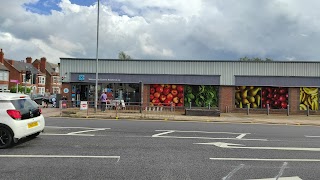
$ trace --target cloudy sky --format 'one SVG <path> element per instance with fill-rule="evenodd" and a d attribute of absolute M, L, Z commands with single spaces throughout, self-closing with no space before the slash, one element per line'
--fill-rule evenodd
<path fill-rule="evenodd" d="M 100 0 L 100 13 L 99 58 L 118 58 L 118 52 L 123 51 L 135 59 L 176 59 L 199 60 L 237 60 L 242 57 L 255 57 L 286 61 L 320 61 L 320 21 L 319 0 L 205 0 Z M 29 56 L 36 60 L 45 56 L 49 62 L 58 63 L 60 57 L 96 58 L 97 6 L 97 0 L 0 0 L 0 46 L 5 54 L 5 58 L 17 60 L 23 60 Z"/>

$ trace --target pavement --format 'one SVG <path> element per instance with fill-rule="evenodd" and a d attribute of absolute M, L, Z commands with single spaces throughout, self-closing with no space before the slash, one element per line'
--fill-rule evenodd
<path fill-rule="evenodd" d="M 62 110 L 58 108 L 42 108 L 42 110 L 44 117 L 63 117 L 86 118 L 93 118 L 111 120 L 131 119 L 138 120 L 153 120 L 176 121 L 187 121 L 208 122 L 231 123 L 247 123 L 266 124 L 299 125 L 303 125 L 320 126 L 320 115 L 288 115 L 290 116 L 279 114 L 250 114 L 248 115 L 244 113 L 221 113 L 220 117 L 200 116 L 188 116 L 184 115 L 180 112 L 149 112 L 143 111 L 143 113 L 139 113 L 135 112 L 107 110 L 105 113 L 100 111 L 96 112 L 76 109 L 64 109 Z"/>

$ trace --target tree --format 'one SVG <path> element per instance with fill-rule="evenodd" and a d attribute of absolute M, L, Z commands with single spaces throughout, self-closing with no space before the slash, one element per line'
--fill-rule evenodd
<path fill-rule="evenodd" d="M 253 58 L 248 58 L 246 55 L 245 57 L 238 59 L 241 61 L 264 61 L 268 62 L 273 61 L 272 59 L 268 58 L 267 58 L 264 60 L 260 58 L 255 57 Z"/>
<path fill-rule="evenodd" d="M 128 60 L 132 59 L 130 56 L 125 53 L 126 52 L 121 51 L 120 53 L 119 51 L 118 58 L 121 60 Z"/>

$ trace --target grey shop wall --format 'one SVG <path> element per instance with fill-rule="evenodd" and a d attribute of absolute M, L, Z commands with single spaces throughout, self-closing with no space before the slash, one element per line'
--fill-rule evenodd
<path fill-rule="evenodd" d="M 173 60 L 129 60 L 107 59 L 99 59 L 98 66 L 98 73 L 123 74 L 149 74 L 151 75 L 156 74 L 165 75 L 163 74 L 172 75 L 205 75 L 220 76 L 220 85 L 235 85 L 235 76 L 277 76 L 288 77 L 292 76 L 299 77 L 320 77 L 320 62 L 296 62 L 288 61 L 258 62 L 236 61 L 217 61 Z M 96 73 L 96 59 L 60 58 L 60 75 L 67 73 L 65 82 L 69 82 L 71 77 L 71 73 Z"/>

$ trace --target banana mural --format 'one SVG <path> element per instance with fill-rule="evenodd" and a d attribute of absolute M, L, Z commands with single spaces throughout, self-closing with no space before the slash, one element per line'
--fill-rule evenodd
<path fill-rule="evenodd" d="M 301 87 L 300 90 L 300 110 L 307 110 L 309 105 L 309 109 L 312 110 L 318 110 L 319 108 L 319 92 L 318 88 L 308 87 Z"/>

